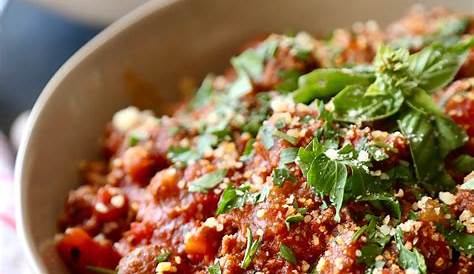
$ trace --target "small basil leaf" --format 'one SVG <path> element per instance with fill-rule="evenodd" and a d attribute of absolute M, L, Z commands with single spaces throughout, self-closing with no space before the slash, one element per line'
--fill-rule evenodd
<path fill-rule="evenodd" d="M 217 170 L 206 174 L 191 182 L 189 185 L 188 191 L 191 192 L 206 192 L 211 189 L 217 186 L 225 177 L 227 173 L 227 170 L 223 169 L 219 169 Z"/>
<path fill-rule="evenodd" d="M 194 109 L 204 106 L 210 99 L 213 91 L 213 87 L 212 85 L 214 80 L 214 76 L 210 75 L 208 75 L 203 81 L 200 87 L 197 91 L 195 95 L 195 96 L 191 102 L 191 107 Z"/>
<path fill-rule="evenodd" d="M 399 263 L 402 268 L 406 270 L 410 269 L 416 271 L 421 274 L 427 274 L 427 268 L 424 257 L 413 247 L 413 251 L 408 250 L 403 243 L 402 234 L 401 230 L 398 229 L 395 237 L 397 248 L 399 252 Z"/>
<path fill-rule="evenodd" d="M 292 249 L 287 246 L 283 244 L 280 244 L 280 250 L 279 255 L 287 261 L 292 264 L 296 264 L 297 262 L 296 257 Z"/>
<path fill-rule="evenodd" d="M 458 232 L 454 230 L 452 230 L 447 233 L 445 233 L 446 238 L 449 244 L 457 250 L 469 256 L 474 256 L 474 235 L 465 233 Z"/>
<path fill-rule="evenodd" d="M 304 220 L 304 216 L 301 215 L 301 214 L 298 214 L 289 216 L 285 219 L 285 223 L 287 227 L 288 230 L 290 230 L 291 223 L 292 224 L 294 224 L 300 222 Z"/>
<path fill-rule="evenodd" d="M 468 172 L 474 171 L 474 157 L 469 155 L 462 155 L 455 159 L 454 163 L 454 167 L 458 170 L 465 173 L 470 173 Z"/>
<path fill-rule="evenodd" d="M 373 202 L 378 201 L 383 203 L 387 206 L 386 207 L 390 208 L 392 214 L 396 219 L 400 220 L 401 216 L 401 207 L 399 201 L 392 195 L 385 193 L 377 193 L 375 194 L 368 194 L 364 196 L 356 198 L 356 201 L 368 201 Z"/>
<path fill-rule="evenodd" d="M 222 274 L 221 268 L 219 262 L 216 262 L 216 263 L 208 267 L 208 270 L 209 274 Z"/>
<path fill-rule="evenodd" d="M 286 148 L 281 151 L 280 156 L 279 165 L 281 166 L 285 166 L 283 165 L 291 163 L 295 162 L 296 158 L 298 154 L 298 148 Z"/>
<path fill-rule="evenodd" d="M 296 177 L 292 175 L 288 169 L 284 168 L 278 168 L 274 169 L 272 174 L 273 184 L 276 186 L 281 187 L 283 186 L 285 182 L 290 181 L 294 183 L 298 181 L 297 180 Z"/>

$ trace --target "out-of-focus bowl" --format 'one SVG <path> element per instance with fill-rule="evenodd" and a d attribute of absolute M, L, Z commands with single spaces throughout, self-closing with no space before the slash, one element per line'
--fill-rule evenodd
<path fill-rule="evenodd" d="M 68 191 L 78 186 L 77 167 L 80 160 L 93 158 L 99 154 L 98 139 L 106 122 L 110 120 L 114 112 L 130 104 L 137 104 L 145 107 L 154 105 L 159 112 L 164 112 L 171 103 L 178 101 L 177 84 L 183 76 L 199 78 L 210 72 L 219 72 L 227 64 L 227 60 L 243 42 L 265 32 L 281 32 L 291 30 L 304 30 L 317 34 L 327 33 L 336 27 L 347 26 L 358 20 L 373 19 L 383 24 L 400 17 L 415 2 L 408 0 L 389 1 L 371 0 L 348 1 L 340 0 L 325 1 L 309 0 L 289 1 L 283 0 L 233 1 L 205 0 L 198 1 L 161 0 L 149 2 L 112 25 L 80 50 L 56 73 L 44 90 L 33 109 L 29 123 L 29 128 L 18 155 L 16 177 L 18 187 L 18 226 L 30 263 L 38 273 L 65 273 L 59 261 L 55 259 L 54 250 L 51 244 L 56 231 L 56 223 Z M 472 1 L 425 1 L 428 6 L 442 4 L 454 9 L 466 12 L 474 12 Z"/>
<path fill-rule="evenodd" d="M 27 0 L 33 3 L 59 14 L 67 18 L 90 25 L 99 26 L 104 26 L 108 25 L 135 8 L 149 0 Z"/>

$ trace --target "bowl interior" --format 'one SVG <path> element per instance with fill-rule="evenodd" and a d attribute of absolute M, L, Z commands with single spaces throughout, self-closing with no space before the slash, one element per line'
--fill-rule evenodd
<path fill-rule="evenodd" d="M 229 58 L 242 43 L 262 33 L 304 30 L 317 35 L 322 35 L 337 27 L 347 26 L 356 21 L 374 19 L 382 25 L 399 17 L 413 4 L 421 1 L 400 0 L 396 1 L 360 0 L 356 4 L 342 0 L 300 0 L 296 2 L 283 0 L 233 1 L 204 0 L 200 1 L 161 1 L 149 2 L 102 33 L 67 62 L 46 87 L 34 108 L 30 122 L 30 127 L 19 154 L 17 165 L 17 183 L 21 184 L 19 191 L 19 227 L 30 261 L 37 272 L 46 273 L 66 273 L 55 256 L 51 243 L 56 231 L 56 224 L 68 191 L 78 186 L 78 165 L 81 160 L 99 157 L 99 139 L 106 123 L 117 110 L 131 104 L 144 108 L 152 108 L 158 113 L 165 113 L 171 104 L 179 99 L 178 84 L 185 76 L 199 80 L 208 72 L 220 72 L 228 63 Z M 429 6 L 441 4 L 460 11 L 474 12 L 474 4 L 470 1 L 423 1 Z"/>

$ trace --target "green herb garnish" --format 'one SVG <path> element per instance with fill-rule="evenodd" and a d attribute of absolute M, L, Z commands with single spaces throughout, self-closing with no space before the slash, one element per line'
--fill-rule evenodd
<path fill-rule="evenodd" d="M 225 177 L 227 173 L 227 170 L 223 169 L 219 169 L 217 170 L 212 172 L 204 175 L 193 181 L 189 184 L 188 192 L 206 192 L 211 189 L 217 186 Z"/>
<path fill-rule="evenodd" d="M 247 269 L 250 265 L 254 256 L 255 256 L 262 243 L 262 238 L 258 238 L 260 239 L 254 241 L 252 232 L 250 228 L 248 228 L 247 231 L 247 248 L 246 246 L 244 257 L 240 265 L 242 269 Z"/>
<path fill-rule="evenodd" d="M 297 262 L 296 256 L 295 255 L 292 249 L 285 245 L 281 243 L 280 246 L 280 248 L 279 255 L 287 261 L 292 264 L 296 264 Z"/>

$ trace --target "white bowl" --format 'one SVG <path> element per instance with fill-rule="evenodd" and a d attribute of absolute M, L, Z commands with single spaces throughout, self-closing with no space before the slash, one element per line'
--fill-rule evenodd
<path fill-rule="evenodd" d="M 209 72 L 220 72 L 227 64 L 229 58 L 243 42 L 265 32 L 281 32 L 289 30 L 304 30 L 317 34 L 326 33 L 336 27 L 347 26 L 358 20 L 373 19 L 383 24 L 400 17 L 415 2 L 407 0 L 390 1 L 370 0 L 348 1 L 342 0 L 322 1 L 308 0 L 290 1 L 284 0 L 228 1 L 210 0 L 192 1 L 151 1 L 115 23 L 100 34 L 74 55 L 56 74 L 43 91 L 32 112 L 28 131 L 20 149 L 17 161 L 16 178 L 18 187 L 18 227 L 29 261 L 36 272 L 47 273 L 65 273 L 60 262 L 54 259 L 54 249 L 49 245 L 56 232 L 56 223 L 68 191 L 78 186 L 77 167 L 80 160 L 93 158 L 99 155 L 98 138 L 115 111 L 128 105 L 144 103 L 142 99 L 156 106 L 156 110 L 163 112 L 171 102 L 178 100 L 177 83 L 184 76 L 191 76 L 199 79 Z M 473 2 L 469 1 L 425 1 L 428 5 L 443 4 L 449 7 L 466 12 L 474 12 Z M 133 84 L 124 80 L 132 78 Z"/>

